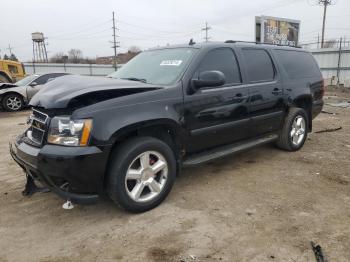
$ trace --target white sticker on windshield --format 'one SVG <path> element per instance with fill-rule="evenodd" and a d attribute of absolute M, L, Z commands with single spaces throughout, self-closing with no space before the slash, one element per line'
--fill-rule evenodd
<path fill-rule="evenodd" d="M 182 62 L 182 60 L 163 60 L 160 64 L 160 66 L 180 66 Z"/>

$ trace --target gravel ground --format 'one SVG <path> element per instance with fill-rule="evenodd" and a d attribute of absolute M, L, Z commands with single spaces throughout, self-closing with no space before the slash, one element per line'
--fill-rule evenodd
<path fill-rule="evenodd" d="M 340 131 L 311 134 L 302 150 L 292 153 L 281 151 L 270 145 L 258 148 L 199 167 L 184 170 L 183 174 L 178 178 L 170 195 L 158 208 L 143 214 L 129 214 L 114 205 L 107 198 L 94 205 L 82 206 L 66 211 L 61 208 L 63 201 L 52 193 L 40 193 L 28 198 L 21 195 L 25 181 L 23 172 L 11 158 L 8 152 L 8 142 L 25 129 L 25 121 L 30 111 L 11 113 L 0 112 L 0 256 L 0 261 L 180 261 L 314 261 L 314 255 L 310 246 L 310 240 L 319 244 L 330 261 L 350 261 L 350 108 L 343 109 L 326 105 L 324 109 L 337 115 L 323 113 L 314 120 L 314 131 L 342 126 Z M 349 96 L 328 94 L 325 101 L 350 101 Z"/>

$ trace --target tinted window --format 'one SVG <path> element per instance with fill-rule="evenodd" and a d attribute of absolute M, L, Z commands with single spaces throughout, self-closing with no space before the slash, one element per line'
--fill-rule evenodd
<path fill-rule="evenodd" d="M 35 80 L 33 81 L 35 82 L 39 85 L 43 85 L 43 84 L 47 83 L 48 79 L 52 78 L 52 74 L 46 74 L 41 76 Z"/>
<path fill-rule="evenodd" d="M 297 51 L 281 50 L 275 50 L 278 59 L 280 63 L 281 63 L 289 78 L 299 78 L 312 77 L 316 76 L 318 77 L 321 75 L 318 67 L 311 54 L 304 52 Z"/>
<path fill-rule="evenodd" d="M 228 48 L 222 48 L 216 49 L 211 51 L 206 55 L 201 64 L 199 68 L 199 73 L 206 71 L 211 71 L 213 70 L 220 71 L 225 74 L 226 80 L 226 84 L 234 84 L 241 83 L 240 73 L 236 58 L 232 50 Z"/>
<path fill-rule="evenodd" d="M 242 49 L 243 53 L 249 80 L 251 82 L 270 81 L 274 79 L 274 75 L 275 75 L 273 64 L 271 59 L 269 55 L 265 50 L 259 49 Z"/>
<path fill-rule="evenodd" d="M 39 85 L 42 85 L 47 83 L 48 81 L 61 76 L 66 75 L 66 73 L 54 73 L 50 74 L 46 74 L 41 76 L 34 81 Z"/>

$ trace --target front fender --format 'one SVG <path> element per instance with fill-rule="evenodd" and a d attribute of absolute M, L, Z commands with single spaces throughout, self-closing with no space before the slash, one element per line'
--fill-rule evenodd
<path fill-rule="evenodd" d="M 183 124 L 183 96 L 180 88 L 169 88 L 160 90 L 153 92 L 146 92 L 141 94 L 114 99 L 102 102 L 83 108 L 79 109 L 73 113 L 72 118 L 93 118 L 93 128 L 92 133 L 94 141 L 97 145 L 113 144 L 116 138 L 120 132 L 124 132 L 132 129 L 136 126 L 145 126 L 156 123 L 169 125 L 180 129 Z"/>

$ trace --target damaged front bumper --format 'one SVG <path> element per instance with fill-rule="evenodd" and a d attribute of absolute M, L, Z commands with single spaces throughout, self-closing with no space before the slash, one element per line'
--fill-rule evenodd
<path fill-rule="evenodd" d="M 46 145 L 41 148 L 34 147 L 23 142 L 20 136 L 15 142 L 10 143 L 10 152 L 12 157 L 32 179 L 39 182 L 53 192 L 65 200 L 69 200 L 75 203 L 82 204 L 88 204 L 96 202 L 98 198 L 97 192 L 101 191 L 105 164 L 105 153 L 96 147 L 76 147 L 78 148 L 50 145 Z"/>

